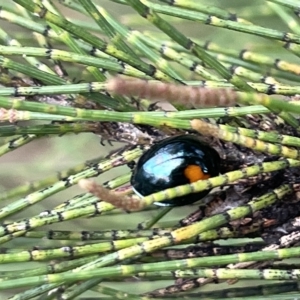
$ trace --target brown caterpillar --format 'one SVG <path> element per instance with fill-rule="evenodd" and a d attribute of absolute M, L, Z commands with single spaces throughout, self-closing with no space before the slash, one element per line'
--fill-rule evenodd
<path fill-rule="evenodd" d="M 120 77 L 115 77 L 108 80 L 106 84 L 106 88 L 108 92 L 120 95 L 130 96 L 134 96 L 151 100 L 161 101 L 164 100 L 176 104 L 182 104 L 189 108 L 195 108 L 217 106 L 225 107 L 235 105 L 237 98 L 236 91 L 229 89 L 211 89 L 200 87 L 180 85 L 171 83 L 153 82 L 137 79 L 124 79 Z"/>
<path fill-rule="evenodd" d="M 127 211 L 137 211 L 142 210 L 145 206 L 145 204 L 140 198 L 136 197 L 125 196 L 120 193 L 115 193 L 115 192 L 105 188 L 102 186 L 96 183 L 94 180 L 90 179 L 81 179 L 78 183 L 79 186 L 83 189 L 106 202 L 111 204 L 116 207 L 121 208 Z"/>

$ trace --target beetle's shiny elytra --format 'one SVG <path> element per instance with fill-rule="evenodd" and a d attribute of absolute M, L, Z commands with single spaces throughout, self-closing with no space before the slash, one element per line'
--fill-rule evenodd
<path fill-rule="evenodd" d="M 131 184 L 135 192 L 141 197 L 170 188 L 189 183 L 210 178 L 219 174 L 220 158 L 216 150 L 201 141 L 195 135 L 184 135 L 180 136 L 168 138 L 156 144 L 143 154 L 139 160 L 133 173 L 131 179 Z M 177 197 L 173 199 L 155 203 L 156 205 L 165 206 L 180 206 L 190 204 L 195 202 L 207 195 L 210 191 L 206 190 L 198 193 L 194 193 L 181 197 Z"/>

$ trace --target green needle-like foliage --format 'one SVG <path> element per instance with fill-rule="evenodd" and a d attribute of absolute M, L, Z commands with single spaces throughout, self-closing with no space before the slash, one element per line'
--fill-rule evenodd
<path fill-rule="evenodd" d="M 244 1 L 140 0 L 59 0 L 8 0 L 0 4 L 0 150 L 1 182 L 0 205 L 0 299 L 144 299 L 300 299 L 299 195 L 300 179 L 300 84 L 300 17 L 299 0 Z M 130 182 L 134 162 L 155 143 L 168 137 L 187 133 L 194 134 L 217 151 L 221 156 L 220 175 L 160 191 L 141 198 L 133 192 Z M 210 189 L 208 195 L 193 205 L 174 208 L 155 206 L 159 202 L 197 193 Z"/>

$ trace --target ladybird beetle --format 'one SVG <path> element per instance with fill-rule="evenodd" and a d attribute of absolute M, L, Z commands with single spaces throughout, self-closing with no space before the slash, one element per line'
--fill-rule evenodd
<path fill-rule="evenodd" d="M 169 138 L 168 138 L 154 145 L 142 155 L 136 165 L 131 178 L 131 184 L 135 193 L 142 197 L 150 194 L 181 185 L 192 183 L 196 181 L 210 178 L 219 174 L 220 158 L 216 150 L 201 141 L 195 135 L 183 135 Z M 195 193 L 160 202 L 155 202 L 156 205 L 163 206 L 180 206 L 193 203 L 207 195 L 210 191 L 207 190 Z"/>

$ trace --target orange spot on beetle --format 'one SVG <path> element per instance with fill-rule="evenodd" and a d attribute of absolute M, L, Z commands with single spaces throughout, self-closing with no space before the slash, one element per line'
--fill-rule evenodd
<path fill-rule="evenodd" d="M 197 165 L 190 165 L 186 167 L 184 171 L 184 176 L 189 179 L 190 183 L 195 182 L 199 180 L 204 180 L 210 178 L 210 175 L 203 172 L 201 167 Z"/>

